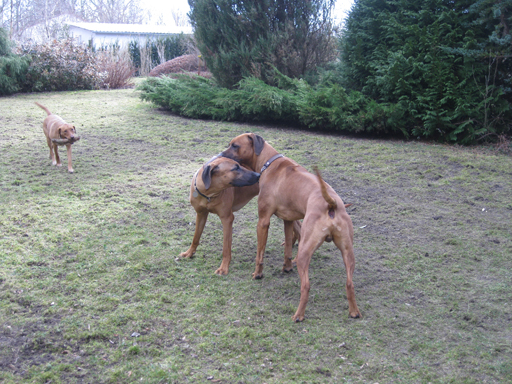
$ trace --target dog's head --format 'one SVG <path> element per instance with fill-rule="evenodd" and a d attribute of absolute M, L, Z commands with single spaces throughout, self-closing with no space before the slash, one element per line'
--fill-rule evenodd
<path fill-rule="evenodd" d="M 61 125 L 58 130 L 59 138 L 62 139 L 66 139 L 72 142 L 73 141 L 75 140 L 76 130 L 75 126 L 71 124 L 65 124 Z"/>
<path fill-rule="evenodd" d="M 261 153 L 265 145 L 265 140 L 260 136 L 253 133 L 247 133 L 238 136 L 231 140 L 227 149 L 219 155 L 231 159 L 232 159 L 241 164 L 249 167 L 253 169 L 256 163 L 257 158 Z"/>
<path fill-rule="evenodd" d="M 234 160 L 223 157 L 218 157 L 203 166 L 202 180 L 207 191 L 219 192 L 232 186 L 240 187 L 253 185 L 259 181 L 260 174 L 249 170 L 241 166 Z"/>

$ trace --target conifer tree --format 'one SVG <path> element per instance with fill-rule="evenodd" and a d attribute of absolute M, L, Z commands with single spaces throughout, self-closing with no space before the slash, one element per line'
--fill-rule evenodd
<path fill-rule="evenodd" d="M 492 58 L 491 47 L 497 40 L 510 42 L 510 36 L 503 37 L 506 27 L 503 22 L 508 22 L 509 16 L 501 17 L 495 6 L 504 2 L 485 0 L 477 2 L 466 0 L 357 0 L 348 18 L 341 42 L 342 74 L 344 85 L 350 89 L 358 90 L 380 102 L 394 105 L 401 111 L 403 130 L 415 136 L 435 137 L 450 141 L 470 142 L 486 134 L 510 131 L 509 117 L 511 113 L 510 95 L 505 84 L 507 80 L 504 72 L 499 79 L 498 62 Z M 510 49 L 501 44 L 503 56 L 510 55 Z"/>
<path fill-rule="evenodd" d="M 335 0 L 255 0 L 250 2 L 239 0 L 189 0 L 191 11 L 189 15 L 195 30 L 195 38 L 199 49 L 207 65 L 221 86 L 231 87 L 247 76 L 254 76 L 270 84 L 274 83 L 274 68 L 289 77 L 300 77 L 307 71 L 327 62 L 334 58 L 333 31 L 330 13 Z"/>
<path fill-rule="evenodd" d="M 8 37 L 7 33 L 4 28 L 0 28 L 0 95 L 6 95 L 18 92 L 21 88 L 29 65 L 30 59 L 27 57 L 23 57 L 17 56 L 12 53 L 12 44 Z"/>

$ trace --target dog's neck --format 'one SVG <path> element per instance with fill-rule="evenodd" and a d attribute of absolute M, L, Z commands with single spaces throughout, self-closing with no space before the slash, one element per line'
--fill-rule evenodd
<path fill-rule="evenodd" d="M 206 189 L 199 171 L 203 169 L 199 169 L 194 176 L 194 187 L 195 193 L 193 193 L 193 196 L 197 198 L 199 196 L 200 196 L 205 199 L 208 203 L 210 203 L 212 199 L 218 196 L 222 191 L 223 190 L 217 191 L 214 187 L 210 187 L 207 191 Z"/>
<path fill-rule="evenodd" d="M 247 166 L 252 167 L 255 172 L 261 172 L 261 171 L 263 167 L 266 163 L 268 161 L 274 156 L 279 154 L 279 152 L 274 149 L 271 145 L 266 142 L 265 143 L 265 144 L 260 154 L 261 155 L 254 156 L 253 164 Z"/>

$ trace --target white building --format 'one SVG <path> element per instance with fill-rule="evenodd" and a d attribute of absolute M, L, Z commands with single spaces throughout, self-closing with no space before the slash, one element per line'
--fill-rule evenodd
<path fill-rule="evenodd" d="M 164 38 L 170 35 L 181 34 L 193 34 L 191 26 L 176 26 L 154 25 L 129 24 L 93 23 L 77 22 L 66 22 L 69 29 L 69 36 L 75 38 L 79 42 L 87 44 L 91 42 L 96 48 L 116 44 L 122 47 L 126 47 L 131 41 L 136 40 L 141 42 L 150 39 Z"/>

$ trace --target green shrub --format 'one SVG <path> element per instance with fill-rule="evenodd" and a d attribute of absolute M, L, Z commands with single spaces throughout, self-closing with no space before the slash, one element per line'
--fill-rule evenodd
<path fill-rule="evenodd" d="M 215 81 L 198 76 L 181 75 L 174 79 L 166 77 L 156 78 L 148 78 L 139 88 L 142 92 L 141 96 L 143 100 L 150 101 L 185 117 L 200 118 L 207 118 L 216 120 L 241 121 L 275 121 L 298 122 L 297 105 L 296 95 L 288 91 L 267 85 L 262 80 L 254 78 L 243 79 L 238 85 L 237 89 L 232 90 L 217 86 Z"/>
<path fill-rule="evenodd" d="M 347 89 L 356 90 L 394 110 L 394 114 L 401 117 L 400 121 L 391 118 L 388 123 L 394 130 L 399 129 L 407 136 L 420 137 L 456 143 L 470 143 L 489 134 L 499 135 L 511 133 L 512 105 L 512 93 L 510 77 L 510 37 L 507 24 L 511 18 L 510 2 L 456 0 L 448 2 L 441 0 L 422 1 L 390 0 L 361 0 L 356 2 L 347 19 L 341 41 L 341 82 Z"/>
<path fill-rule="evenodd" d="M 15 93 L 19 91 L 23 82 L 24 82 L 26 73 L 30 62 L 30 56 L 18 56 L 12 53 L 12 44 L 9 40 L 6 31 L 2 28 L 0 28 L 0 95 L 7 95 Z"/>
<path fill-rule="evenodd" d="M 351 132 L 370 132 L 379 134 L 384 133 L 400 131 L 400 126 L 392 123 L 397 121 L 396 115 L 399 113 L 393 105 L 385 104 L 380 104 L 371 99 L 360 92 L 354 91 L 347 92 L 344 88 L 337 84 L 320 85 L 316 89 L 311 88 L 304 96 L 301 101 L 299 109 L 301 123 L 306 126 L 313 129 L 322 129 L 337 130 Z"/>
<path fill-rule="evenodd" d="M 358 92 L 353 91 L 348 94 L 341 86 L 334 84 L 321 85 L 312 87 L 302 80 L 291 79 L 279 73 L 277 87 L 273 87 L 254 77 L 246 78 L 239 82 L 235 89 L 220 88 L 214 81 L 200 77 L 181 76 L 175 79 L 165 77 L 148 79 L 140 85 L 142 99 L 153 103 L 186 117 L 244 121 L 270 121 L 301 125 L 316 130 L 341 130 L 349 132 L 364 132 L 383 133 L 393 131 L 399 131 L 400 111 L 395 105 L 380 104 Z"/>
<path fill-rule="evenodd" d="M 330 61 L 336 57 L 335 42 L 330 14 L 334 4 L 333 0 L 240 1 L 228 0 L 189 0 L 191 9 L 189 16 L 194 29 L 194 35 L 198 48 L 210 71 L 221 86 L 234 89 L 244 77 L 255 77 L 262 80 L 266 83 L 275 85 L 275 67 L 280 72 L 290 77 L 297 78 L 303 76 L 306 72 Z"/>
<path fill-rule="evenodd" d="M 222 90 L 216 87 L 211 80 L 200 77 L 190 77 L 186 75 L 182 75 L 174 79 L 167 77 L 153 78 L 149 78 L 138 87 L 142 92 L 141 97 L 143 100 L 150 101 L 175 113 L 186 117 L 197 118 L 207 118 L 223 120 L 225 114 L 215 106 L 215 99 Z"/>

